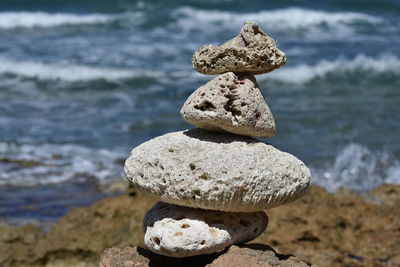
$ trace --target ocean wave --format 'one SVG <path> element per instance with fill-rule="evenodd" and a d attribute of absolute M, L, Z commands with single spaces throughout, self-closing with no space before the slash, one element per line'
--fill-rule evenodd
<path fill-rule="evenodd" d="M 199 81 L 206 80 L 205 76 L 198 75 L 196 72 L 179 70 L 174 71 L 164 70 L 157 70 L 110 68 L 93 67 L 82 65 L 70 65 L 49 63 L 22 61 L 16 61 L 4 58 L 0 58 L 0 74 L 8 74 L 41 80 L 58 80 L 70 82 L 101 80 L 114 81 L 118 80 L 142 78 L 148 78 L 155 79 L 162 83 L 169 83 L 175 80 L 188 80 Z M 335 60 L 329 60 L 323 59 L 314 64 L 301 64 L 293 66 L 288 65 L 274 71 L 265 75 L 259 76 L 258 81 L 274 81 L 292 84 L 303 84 L 318 79 L 323 79 L 330 74 L 338 76 L 355 72 L 366 72 L 378 74 L 383 73 L 387 73 L 400 74 L 400 58 L 393 54 L 382 54 L 375 57 L 360 54 L 351 59 L 340 57 Z"/>
<path fill-rule="evenodd" d="M 61 80 L 71 82 L 84 81 L 101 80 L 101 79 L 109 81 L 142 77 L 159 78 L 165 74 L 162 72 L 142 70 L 134 70 L 110 68 L 104 68 L 92 67 L 81 65 L 71 65 L 51 64 L 36 62 L 13 61 L 8 59 L 0 58 L 0 74 L 9 74 L 42 80 Z"/>
<path fill-rule="evenodd" d="M 88 178 L 95 178 L 102 182 L 123 178 L 123 171 L 122 164 L 118 162 L 122 158 L 126 157 L 125 153 L 117 150 L 113 151 L 105 149 L 91 149 L 86 147 L 73 144 L 58 145 L 54 144 L 20 144 L 0 142 L 0 185 L 32 185 L 63 182 L 71 179 Z"/>
<path fill-rule="evenodd" d="M 85 15 L 62 13 L 30 12 L 0 12 L 0 29 L 28 28 L 41 27 L 54 27 L 64 25 L 94 24 L 98 24 L 107 23 L 117 19 L 121 16 L 116 15 L 102 14 L 87 14 Z"/>
<path fill-rule="evenodd" d="M 320 10 L 306 9 L 294 7 L 272 10 L 266 10 L 253 13 L 237 13 L 225 11 L 207 10 L 198 9 L 190 7 L 183 7 L 175 10 L 175 15 L 178 19 L 178 23 L 182 28 L 187 30 L 202 29 L 209 31 L 213 29 L 209 24 L 222 24 L 224 28 L 230 28 L 235 29 L 240 28 L 244 21 L 249 20 L 253 20 L 263 25 L 266 31 L 272 29 L 277 31 L 300 30 L 312 31 L 316 26 L 322 26 L 340 29 L 341 32 L 352 32 L 350 24 L 356 23 L 379 24 L 384 20 L 379 17 L 361 13 L 351 12 L 329 12 Z"/>
<path fill-rule="evenodd" d="M 155 79 L 157 82 L 167 84 L 177 80 L 190 82 L 191 81 L 207 81 L 207 77 L 191 70 L 155 70 L 137 69 L 117 68 L 95 67 L 80 65 L 72 65 L 49 63 L 22 61 L 17 61 L 10 59 L 0 57 L 0 75 L 12 75 L 41 80 L 58 80 L 68 82 L 88 82 L 98 80 L 112 81 L 138 79 Z"/>
<path fill-rule="evenodd" d="M 332 166 L 326 169 L 312 168 L 313 182 L 324 187 L 330 192 L 334 192 L 341 188 L 348 188 L 360 192 L 364 192 L 384 183 L 400 185 L 400 162 L 387 152 L 374 152 L 366 147 L 359 144 L 349 144 L 339 152 Z"/>
<path fill-rule="evenodd" d="M 398 74 L 400 71 L 400 58 L 392 54 L 384 54 L 374 57 L 367 56 L 363 54 L 360 54 L 352 59 L 349 59 L 342 57 L 332 61 L 322 60 L 313 65 L 306 64 L 302 64 L 295 66 L 285 66 L 262 77 L 260 80 L 273 80 L 286 83 L 300 84 L 309 82 L 318 78 L 322 78 L 331 73 L 337 75 L 354 72 L 355 71 L 366 71 L 374 73 L 382 73 L 389 72 Z"/>

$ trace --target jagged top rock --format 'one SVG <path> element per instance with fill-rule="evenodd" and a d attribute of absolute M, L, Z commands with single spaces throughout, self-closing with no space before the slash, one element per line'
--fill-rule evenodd
<path fill-rule="evenodd" d="M 219 74 L 227 72 L 249 73 L 255 75 L 270 72 L 286 63 L 286 57 L 284 53 L 276 47 L 276 42 L 261 29 L 256 22 L 246 21 L 239 35 L 220 46 L 205 45 L 195 52 L 192 59 L 193 66 L 195 70 L 203 74 Z"/>

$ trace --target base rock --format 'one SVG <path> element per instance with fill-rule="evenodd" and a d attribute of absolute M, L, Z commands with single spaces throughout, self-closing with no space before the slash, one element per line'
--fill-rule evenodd
<path fill-rule="evenodd" d="M 155 254 L 139 247 L 111 248 L 104 250 L 99 267 L 144 267 L 151 266 L 155 267 L 160 266 L 166 267 L 173 266 L 185 266 L 198 267 L 202 266 L 213 267 L 266 267 L 278 266 L 293 267 L 306 267 L 310 265 L 292 255 L 284 255 L 276 253 L 272 248 L 266 245 L 258 244 L 247 244 L 240 246 L 233 246 L 221 253 L 182 258 L 172 258 Z M 316 265 L 311 266 L 316 267 Z"/>

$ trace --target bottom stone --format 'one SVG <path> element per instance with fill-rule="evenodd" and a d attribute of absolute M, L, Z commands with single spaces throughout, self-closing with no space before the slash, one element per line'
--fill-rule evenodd
<path fill-rule="evenodd" d="M 265 230 L 268 223 L 268 218 L 263 211 L 250 213 L 238 212 L 225 212 L 221 211 L 198 209 L 159 202 L 146 213 L 143 223 L 145 235 L 144 240 L 147 248 L 155 253 L 171 257 L 187 257 L 204 254 L 209 254 L 221 251 L 230 245 L 243 243 L 252 240 L 261 234 Z"/>
<path fill-rule="evenodd" d="M 99 267 L 150 267 L 174 267 L 179 266 L 202 267 L 206 266 L 209 267 L 247 267 L 251 266 L 264 267 L 279 266 L 302 267 L 311 266 L 292 255 L 284 255 L 276 253 L 272 248 L 266 245 L 258 244 L 247 244 L 242 246 L 232 246 L 223 253 L 219 253 L 183 258 L 171 258 L 155 254 L 147 250 L 137 247 L 115 248 L 111 248 L 104 250 Z M 312 267 L 318 267 L 314 265 Z"/>

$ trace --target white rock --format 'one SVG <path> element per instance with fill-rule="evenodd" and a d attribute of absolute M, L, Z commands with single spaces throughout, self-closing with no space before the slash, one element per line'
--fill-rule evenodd
<path fill-rule="evenodd" d="M 268 223 L 268 218 L 264 212 L 247 213 L 215 211 L 191 208 L 159 202 L 146 214 L 143 222 L 143 226 L 145 233 L 145 244 L 147 248 L 155 253 L 173 257 L 186 257 L 203 254 L 208 254 L 218 252 L 230 245 L 234 244 L 243 243 L 252 240 L 261 234 L 265 229 Z"/>
<path fill-rule="evenodd" d="M 246 21 L 239 35 L 220 46 L 206 45 L 195 52 L 192 58 L 193 67 L 197 71 L 204 74 L 219 74 L 227 72 L 259 74 L 270 72 L 286 63 L 286 57 L 284 53 L 276 47 L 276 42 L 261 29 L 256 22 Z"/>
<path fill-rule="evenodd" d="M 125 174 L 135 187 L 159 197 L 163 201 L 180 205 L 209 209 L 228 211 L 258 211 L 294 201 L 305 193 L 310 183 L 310 172 L 303 162 L 288 153 L 282 152 L 270 145 L 249 137 L 227 134 L 215 133 L 199 129 L 189 130 L 189 131 L 169 133 L 146 142 L 133 149 L 125 164 Z"/>
<path fill-rule="evenodd" d="M 180 112 L 183 118 L 188 122 L 200 128 L 216 131 L 224 131 L 247 136 L 272 137 L 275 133 L 275 122 L 271 112 L 257 84 L 254 76 L 250 75 L 237 75 L 231 72 L 228 72 L 217 77 L 195 91 L 187 100 L 184 104 Z"/>

